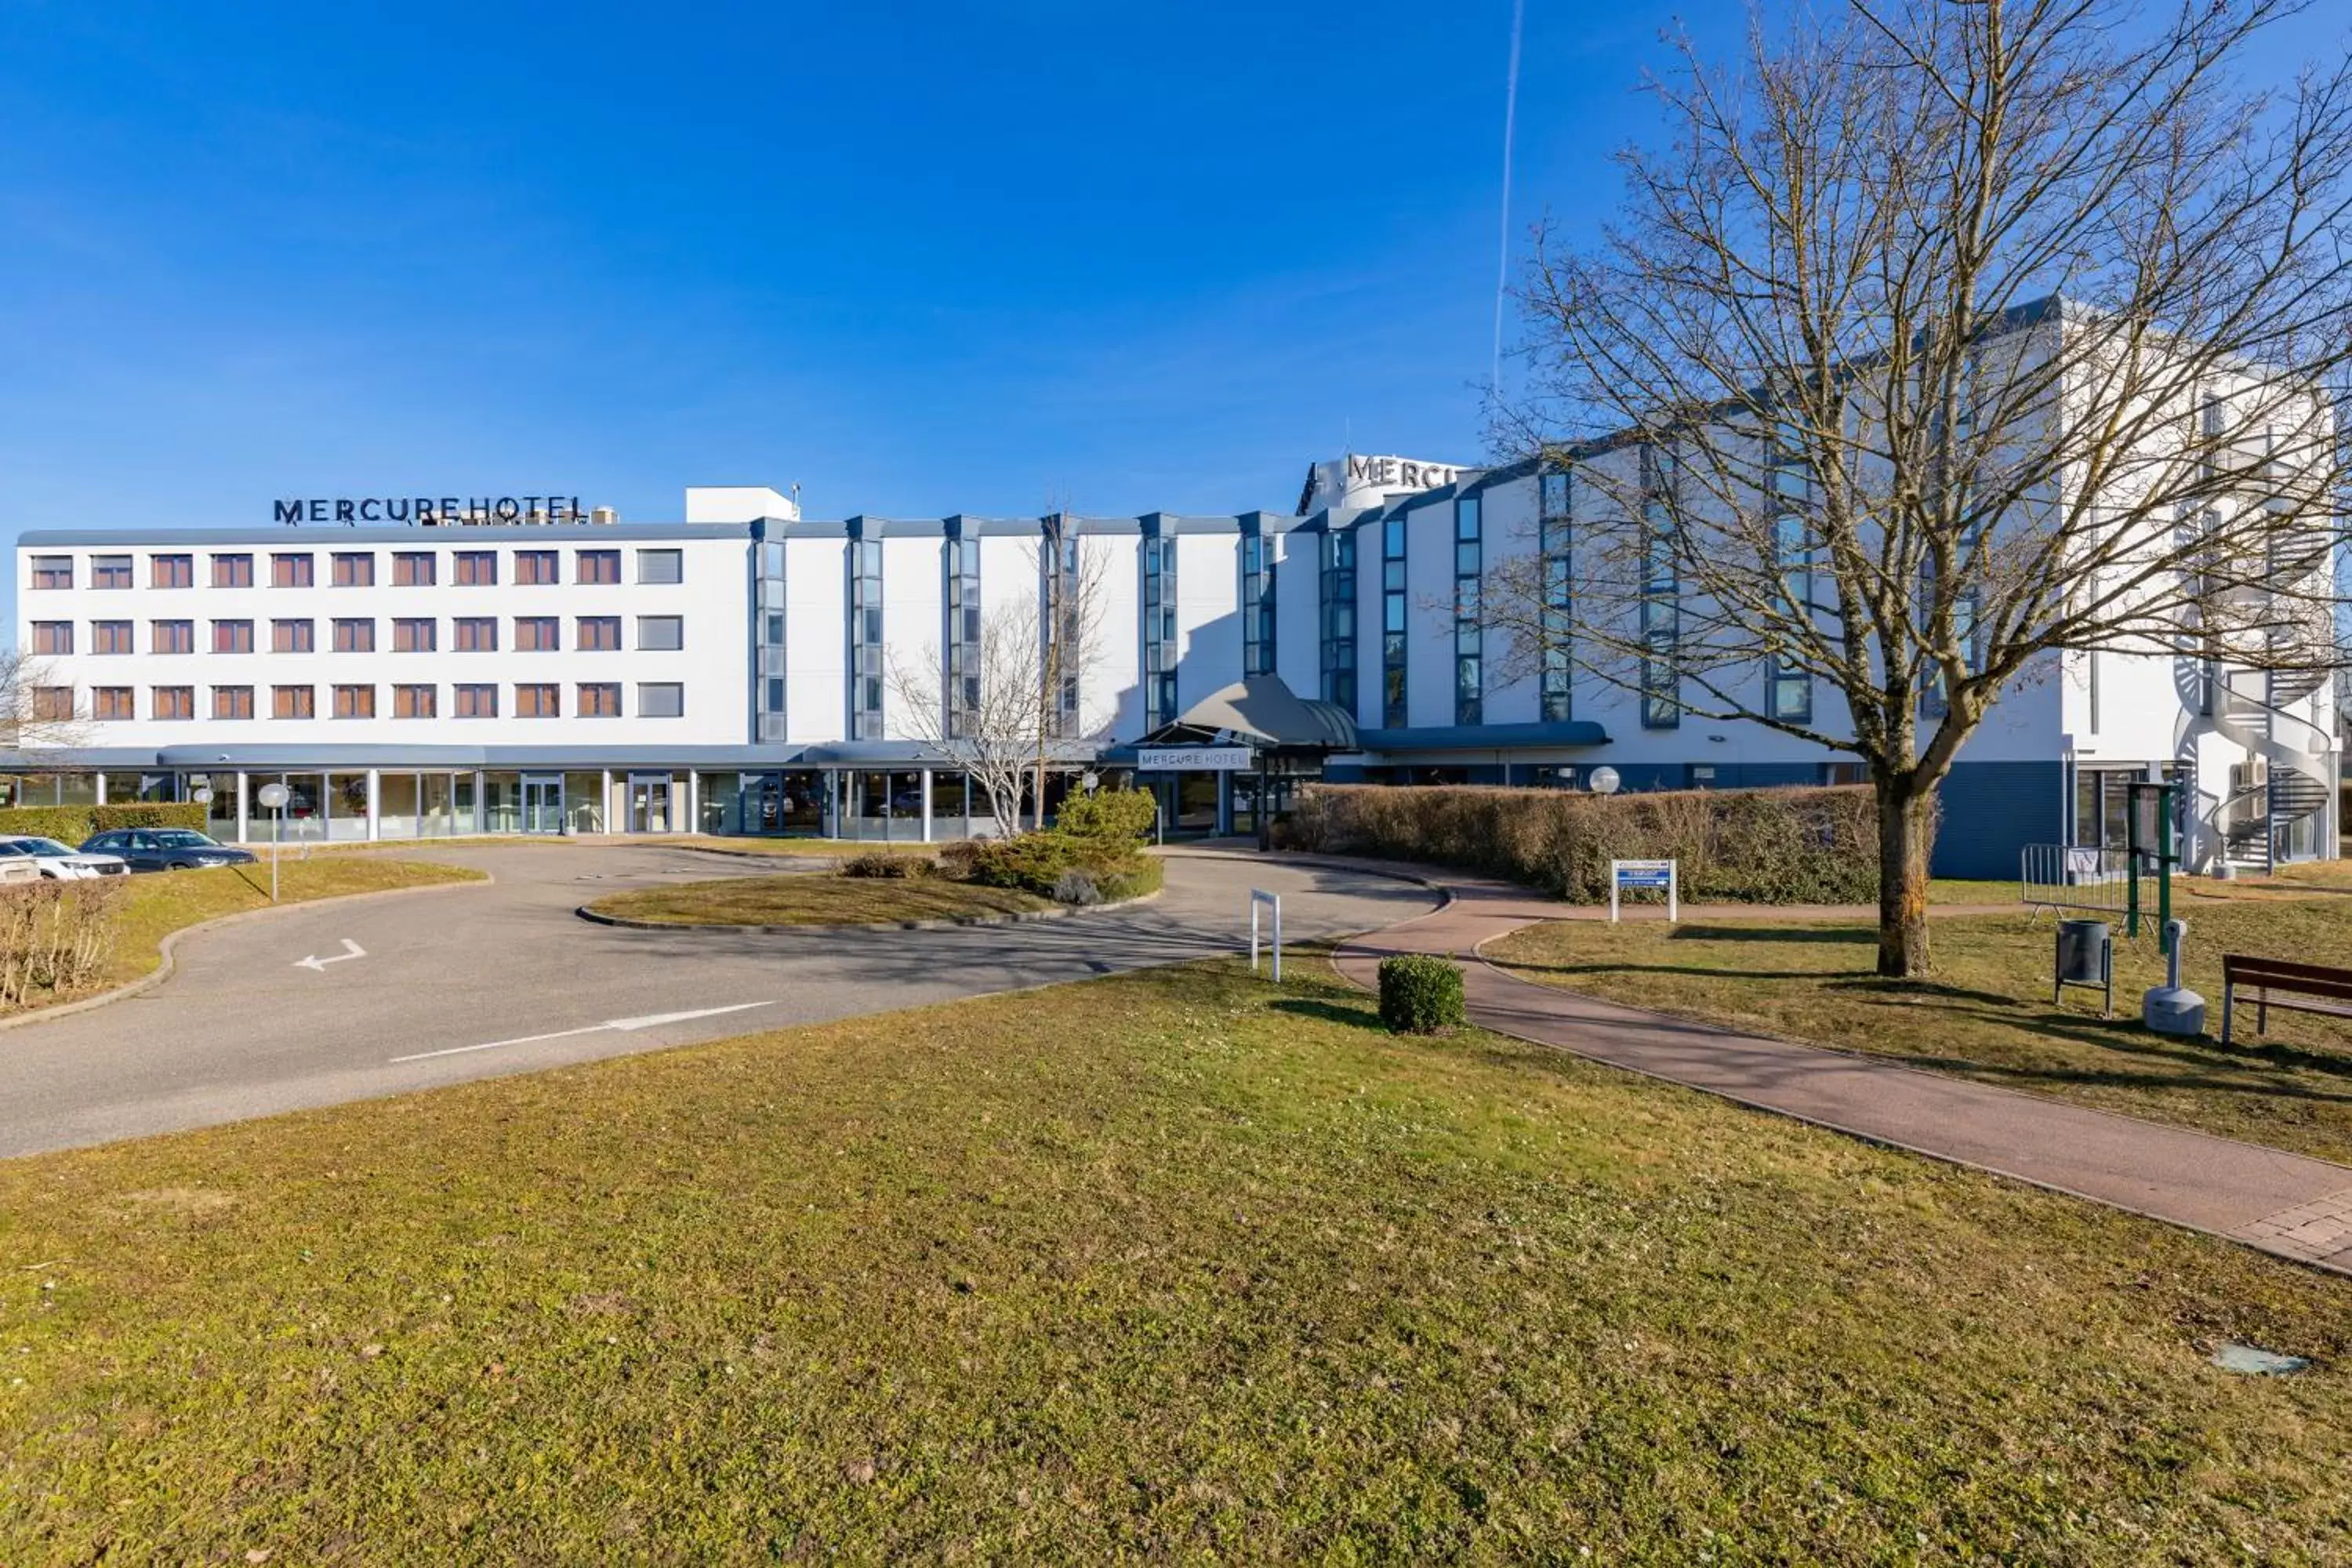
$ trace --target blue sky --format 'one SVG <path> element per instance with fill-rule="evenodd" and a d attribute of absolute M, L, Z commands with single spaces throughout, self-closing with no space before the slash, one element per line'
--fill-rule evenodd
<path fill-rule="evenodd" d="M 0 4 L 0 526 L 267 523 L 272 495 L 563 490 L 642 521 L 674 517 L 688 482 L 802 482 L 810 514 L 1181 510 L 1290 505 L 1307 461 L 1354 447 L 1460 461 L 1483 452 L 1478 391 L 1490 358 L 1508 0 L 1448 5 L 1159 5 L 575 7 L 558 25 L 543 8 Z M 1606 152 L 1647 119 L 1630 89 L 1671 8 L 1636 3 L 1607 8 L 1529 7 L 1520 95 L 1517 217 L 1581 210 L 1615 194 Z"/>
<path fill-rule="evenodd" d="M 641 521 L 675 517 L 687 483 L 801 483 L 812 516 L 1287 508 L 1309 459 L 1354 449 L 1475 460 L 1491 344 L 1508 3 L 606 7 L 0 4 L 0 529 L 131 522 L 265 524 L 278 494 L 570 492 Z M 1529 5 L 1519 99 L 1515 234 L 1547 210 L 1577 227 L 1617 196 L 1609 151 L 1656 124 L 1634 84 L 1675 21 L 1723 46 L 1743 24 L 1738 0 L 1568 5 Z"/>

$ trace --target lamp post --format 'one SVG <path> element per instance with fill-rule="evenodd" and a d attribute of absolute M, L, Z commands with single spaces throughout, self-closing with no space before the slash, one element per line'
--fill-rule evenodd
<path fill-rule="evenodd" d="M 271 902 L 278 902 L 278 853 L 288 792 L 283 783 L 273 783 L 263 785 L 257 797 L 264 808 L 274 809 L 271 865 Z"/>

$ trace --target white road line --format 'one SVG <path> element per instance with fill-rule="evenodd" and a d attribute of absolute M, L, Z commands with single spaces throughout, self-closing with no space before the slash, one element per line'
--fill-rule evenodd
<path fill-rule="evenodd" d="M 388 1059 L 391 1065 L 608 1031 L 633 1032 L 675 1023 L 690 1021 L 775 1005 L 772 999 L 701 1009 L 616 1019 L 574 1028 L 403 1056 Z"/>
<path fill-rule="evenodd" d="M 316 973 L 322 973 L 327 965 L 367 956 L 366 951 L 352 939 L 346 938 L 341 940 L 344 952 L 337 955 L 322 958 L 314 954 L 294 962 L 293 966 L 309 968 Z"/>

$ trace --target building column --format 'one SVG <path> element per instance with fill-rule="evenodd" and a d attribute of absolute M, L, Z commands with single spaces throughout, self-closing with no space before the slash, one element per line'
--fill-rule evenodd
<path fill-rule="evenodd" d="M 1219 837 L 1230 837 L 1234 831 L 1233 792 L 1233 771 L 1221 769 L 1215 773 L 1216 783 L 1215 831 Z"/>
<path fill-rule="evenodd" d="M 247 776 L 242 770 L 234 774 L 236 837 L 239 843 L 249 842 Z"/>
<path fill-rule="evenodd" d="M 106 774 L 101 770 L 93 773 L 93 804 L 101 806 L 108 805 Z"/>
<path fill-rule="evenodd" d="M 932 842 L 934 837 L 932 806 L 932 770 L 927 767 L 919 771 L 919 790 L 921 797 L 920 813 L 920 841 L 927 844 Z"/>
<path fill-rule="evenodd" d="M 674 824 L 674 830 L 699 833 L 698 794 L 698 772 L 690 768 L 686 772 L 685 807 L 683 826 Z"/>
<path fill-rule="evenodd" d="M 370 768 L 365 773 L 368 817 L 366 838 L 370 841 L 380 841 L 382 836 L 381 820 L 381 774 L 379 769 Z"/>
<path fill-rule="evenodd" d="M 616 831 L 614 826 L 614 815 L 613 805 L 613 773 L 610 768 L 601 769 L 601 789 L 597 818 L 599 832 L 609 836 Z"/>

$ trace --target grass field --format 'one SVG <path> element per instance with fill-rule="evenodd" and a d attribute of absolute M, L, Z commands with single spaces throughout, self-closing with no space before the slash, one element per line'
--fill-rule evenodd
<path fill-rule="evenodd" d="M 2352 1285 L 2202 1237 L 1864 1145 L 1473 1032 L 1436 1044 L 1377 1032 L 1368 1002 L 1302 964 L 1286 994 L 1213 964 L 854 1021 L 0 1166 L 0 1562 L 759 1562 L 782 1556 L 1093 1563 L 1125 1557 L 1852 1563 L 1980 1555 L 2023 1562 L 2317 1560 L 2352 1531 Z M 2231 1338 L 2318 1359 L 2300 1378 L 2235 1378 L 2205 1359 Z"/>
<path fill-rule="evenodd" d="M 2220 1047 L 2222 952 L 2246 952 L 2352 964 L 2352 900 L 2325 896 L 2288 899 L 2245 893 L 2179 903 L 2189 923 L 2185 982 L 2208 998 L 2210 1039 L 2187 1041 L 2159 1037 L 2138 1026 L 2141 993 L 2164 980 L 2154 936 L 2132 943 L 2116 931 L 2116 1019 L 2099 1019 L 2097 993 L 2070 989 L 2061 1005 L 2051 1005 L 2053 920 L 2049 915 L 1939 918 L 1932 929 L 1935 979 L 1916 984 L 1881 981 L 1873 974 L 1875 931 L 1864 925 L 1757 921 L 1712 924 L 1559 922 L 1527 929 L 1487 946 L 1486 956 L 1534 979 L 1624 1002 L 1903 1059 L 1969 1077 L 2352 1163 L 2352 1022 L 2273 1012 L 2268 1035 L 2255 1038 L 2249 1013 L 2231 1051 Z"/>
<path fill-rule="evenodd" d="M 224 915 L 267 908 L 270 905 L 270 869 L 266 858 L 258 864 L 132 876 L 123 881 L 117 937 L 94 992 L 126 984 L 151 972 L 161 963 L 160 943 L 169 933 Z M 295 902 L 407 887 L 479 879 L 479 872 L 457 867 L 373 858 L 333 858 L 305 860 L 289 858 L 279 867 L 279 900 Z M 44 1005 L 72 1000 L 79 994 L 49 996 Z"/>
<path fill-rule="evenodd" d="M 840 925 L 919 920 L 967 918 L 1030 911 L 1052 907 L 1050 901 L 1021 890 L 993 888 L 933 877 L 916 879 L 868 878 L 819 873 L 723 879 L 633 890 L 599 899 L 588 906 L 596 912 L 628 919 L 687 925 Z"/>

